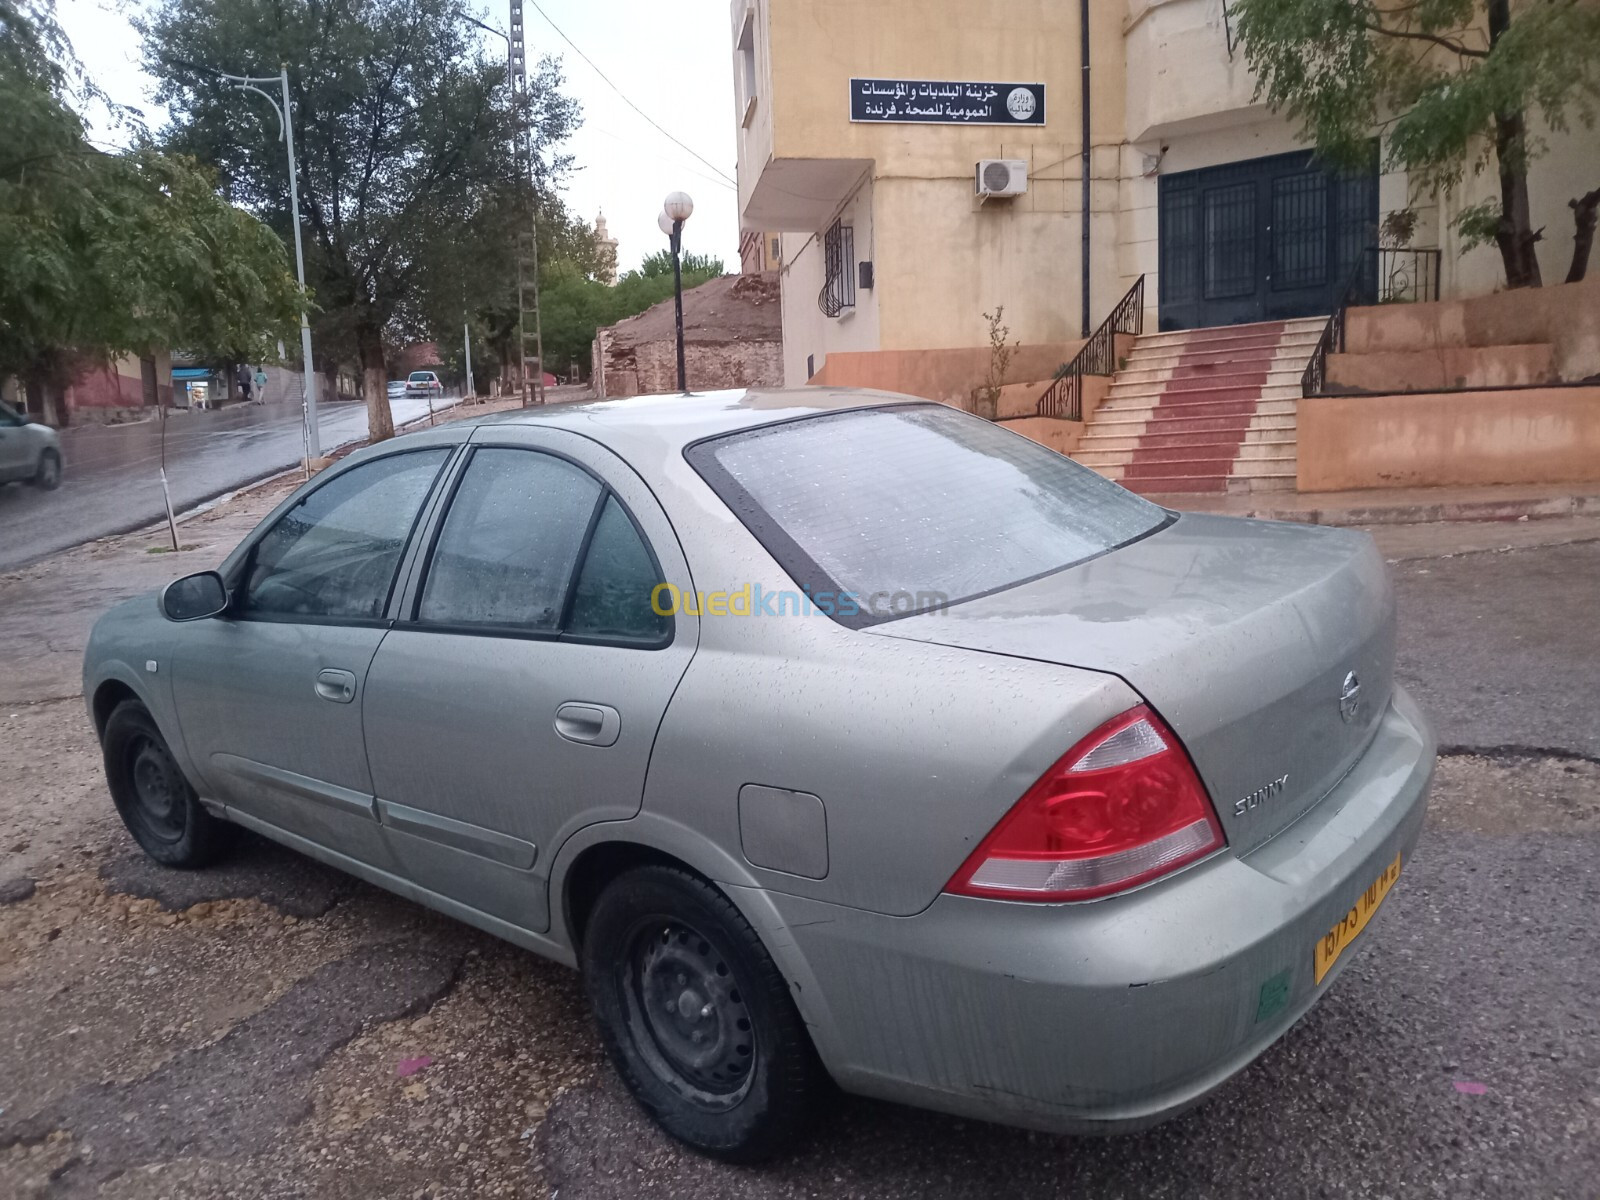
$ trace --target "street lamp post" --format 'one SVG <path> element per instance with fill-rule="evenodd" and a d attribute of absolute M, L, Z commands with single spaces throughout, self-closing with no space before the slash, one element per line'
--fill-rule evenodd
<path fill-rule="evenodd" d="M 681 269 L 682 227 L 693 211 L 693 200 L 683 191 L 674 191 L 666 196 L 659 224 L 669 235 L 673 263 L 675 306 L 677 366 L 677 384 L 679 392 L 687 392 Z"/>
<path fill-rule="evenodd" d="M 297 276 L 303 296 L 306 284 L 298 201 L 297 174 L 287 69 L 283 64 L 278 75 L 271 77 L 251 77 L 231 75 L 220 71 L 215 73 L 240 89 L 254 92 L 269 100 L 280 120 L 280 139 L 286 143 Z M 305 447 L 308 460 L 321 457 L 320 434 L 318 423 L 318 391 L 312 356 L 312 344 L 307 311 L 301 307 L 301 343 L 303 362 L 303 418 L 305 429 Z M 256 84 L 280 83 L 282 103 Z"/>

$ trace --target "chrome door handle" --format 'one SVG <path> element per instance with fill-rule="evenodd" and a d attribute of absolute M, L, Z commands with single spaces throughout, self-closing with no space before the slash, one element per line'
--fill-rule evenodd
<path fill-rule="evenodd" d="M 555 713 L 554 727 L 557 734 L 568 741 L 604 747 L 614 745 L 620 734 L 620 713 L 610 706 L 587 702 L 567 702 L 559 706 Z"/>
<path fill-rule="evenodd" d="M 356 693 L 356 676 L 350 671 L 330 668 L 320 671 L 316 678 L 315 688 L 317 696 L 335 703 L 349 703 L 354 700 Z"/>

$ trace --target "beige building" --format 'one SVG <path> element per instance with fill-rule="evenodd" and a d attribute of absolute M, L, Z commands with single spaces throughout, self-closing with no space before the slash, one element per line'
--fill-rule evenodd
<path fill-rule="evenodd" d="M 1003 305 L 1012 337 L 1049 359 L 1053 346 L 1069 352 L 1143 275 L 1147 329 L 1179 330 L 1326 314 L 1378 236 L 1384 215 L 1411 206 L 1418 214 L 1411 245 L 1441 251 L 1422 261 L 1422 287 L 1447 299 L 1491 293 L 1503 282 L 1493 246 L 1462 253 L 1448 222 L 1458 207 L 1487 197 L 1493 177 L 1473 181 L 1448 201 L 1410 194 L 1405 177 L 1371 170 L 1335 178 L 1317 167 L 1287 122 L 1252 101 L 1253 81 L 1232 41 L 1223 0 L 1089 0 L 1087 69 L 1078 6 L 1034 0 L 732 0 L 731 25 L 737 100 L 739 197 L 743 230 L 780 245 L 785 381 L 797 385 L 823 371 L 830 358 L 852 364 L 852 378 L 830 369 L 828 382 L 856 382 L 869 354 L 887 356 L 873 371 L 874 382 L 893 385 L 898 362 L 927 370 L 926 350 L 971 351 L 946 390 L 960 394 L 987 353 L 986 311 Z M 1561 278 L 1574 236 L 1566 200 L 1593 187 L 1600 133 L 1554 134 L 1530 181 L 1546 280 Z"/>

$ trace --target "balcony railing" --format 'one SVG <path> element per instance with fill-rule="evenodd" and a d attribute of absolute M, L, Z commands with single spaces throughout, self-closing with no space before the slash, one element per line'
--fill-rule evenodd
<path fill-rule="evenodd" d="M 1082 380 L 1084 375 L 1111 376 L 1117 368 L 1115 337 L 1119 334 L 1137 335 L 1142 333 L 1144 309 L 1144 278 L 1142 274 L 1108 316 L 1085 343 L 1073 360 L 1058 371 L 1055 381 L 1040 398 L 1036 407 L 1036 415 L 1078 421 L 1082 421 Z"/>

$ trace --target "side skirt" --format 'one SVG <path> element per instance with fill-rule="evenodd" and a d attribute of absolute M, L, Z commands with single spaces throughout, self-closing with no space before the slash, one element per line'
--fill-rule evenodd
<path fill-rule="evenodd" d="M 218 816 L 334 868 L 566 966 L 576 968 L 576 958 L 571 948 L 554 940 L 487 914 L 418 885 L 404 878 L 341 854 L 240 811 L 212 801 L 202 801 L 207 810 Z"/>

